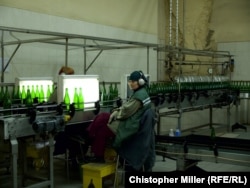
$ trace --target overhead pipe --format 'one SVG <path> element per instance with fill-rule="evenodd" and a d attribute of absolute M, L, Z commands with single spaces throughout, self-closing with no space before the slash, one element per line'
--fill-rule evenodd
<path fill-rule="evenodd" d="M 3 30 L 1 33 L 1 64 L 2 62 L 1 67 L 1 81 L 3 84 L 4 80 L 4 48 L 3 44 L 4 36 L 3 38 L 4 32 Z"/>
<path fill-rule="evenodd" d="M 172 43 L 172 0 L 170 0 L 169 16 L 169 44 L 171 47 Z"/>
<path fill-rule="evenodd" d="M 179 26 L 178 28 L 179 22 L 179 15 L 178 17 L 179 13 L 179 7 L 178 9 L 179 5 L 179 1 L 177 0 L 176 1 L 176 47 L 180 46 L 179 45 L 178 42 L 179 44 L 178 39 L 178 32 Z"/>
<path fill-rule="evenodd" d="M 185 10 L 186 6 L 185 8 L 186 5 L 185 0 L 183 0 L 183 4 L 182 2 L 183 6 L 183 29 L 182 27 L 183 33 L 183 46 L 182 46 L 184 49 L 185 45 L 185 19 L 184 21 L 185 17 L 185 12 L 186 8 Z"/>
<path fill-rule="evenodd" d="M 68 66 L 68 38 L 66 38 L 65 52 L 65 66 Z"/>

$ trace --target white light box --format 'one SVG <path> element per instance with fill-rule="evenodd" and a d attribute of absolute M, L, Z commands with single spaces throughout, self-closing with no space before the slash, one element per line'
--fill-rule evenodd
<path fill-rule="evenodd" d="M 58 87 L 57 96 L 57 100 L 58 104 L 62 103 L 64 100 L 65 93 L 65 89 L 68 88 L 70 99 L 70 104 L 72 104 L 73 103 L 75 88 L 77 88 L 78 92 L 81 87 L 82 89 L 84 101 L 84 108 L 90 108 L 95 106 L 95 102 L 99 101 L 99 76 L 97 75 L 59 75 L 58 77 L 58 81 L 57 85 Z"/>
<path fill-rule="evenodd" d="M 36 89 L 37 85 L 40 92 L 41 86 L 42 86 L 44 93 L 44 97 L 45 97 L 44 101 L 47 101 L 47 97 L 46 96 L 48 88 L 49 86 L 51 93 L 52 91 L 54 82 L 52 77 L 18 77 L 17 79 L 16 77 L 15 84 L 16 86 L 20 86 L 20 92 L 22 92 L 23 85 L 25 89 L 26 94 L 29 87 L 30 91 L 32 90 L 32 86 L 34 86 L 34 90 L 36 91 Z"/>

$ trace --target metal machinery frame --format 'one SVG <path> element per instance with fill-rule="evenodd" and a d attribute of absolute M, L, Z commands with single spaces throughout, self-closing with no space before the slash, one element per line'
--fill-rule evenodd
<path fill-rule="evenodd" d="M 163 108 L 174 109 L 167 112 L 159 113 L 160 117 L 174 114 L 178 114 L 178 123 L 177 128 L 181 130 L 181 116 L 183 112 L 187 112 L 205 109 L 210 108 L 210 120 L 209 125 L 212 126 L 212 107 L 226 106 L 228 101 L 218 101 L 217 99 L 223 94 L 223 90 L 226 93 L 228 88 L 219 84 L 229 82 L 231 78 L 231 73 L 229 70 L 228 80 L 223 80 L 226 78 L 221 78 L 222 73 L 218 74 L 211 73 L 209 76 L 191 75 L 187 75 L 187 76 L 183 74 L 183 66 L 210 66 L 215 69 L 220 66 L 227 71 L 230 69 L 232 56 L 229 52 L 225 51 L 216 51 L 194 50 L 176 47 L 168 46 L 163 48 L 158 48 L 157 51 L 160 52 L 164 51 L 167 55 L 167 60 L 165 60 L 166 66 L 168 70 L 170 76 L 173 66 L 177 66 L 177 76 L 174 78 L 170 78 L 170 85 L 166 85 L 166 89 L 164 98 L 168 100 L 161 101 L 161 105 L 158 105 L 158 110 Z M 212 60 L 186 60 L 187 56 L 192 57 L 205 57 L 212 58 Z M 158 127 L 157 133 L 160 134 L 160 127 Z M 227 125 L 229 126 L 230 122 L 229 116 Z M 225 61 L 220 60 L 224 58 Z"/>
<path fill-rule="evenodd" d="M 105 50 L 119 50 L 135 48 L 147 48 L 147 74 L 149 70 L 149 48 L 156 48 L 157 44 L 132 41 L 114 39 L 81 35 L 63 33 L 43 31 L 16 28 L 4 27 L 0 26 L 1 36 L 1 54 L 2 62 L 4 62 L 4 47 L 11 45 L 16 45 L 16 47 L 9 59 L 6 65 L 2 64 L 2 73 L 5 71 L 17 51 L 22 44 L 31 43 L 41 43 L 50 44 L 61 45 L 65 46 L 65 66 L 69 65 L 68 64 L 68 46 L 78 47 L 82 47 L 84 51 L 84 75 L 95 61 L 101 54 Z M 14 33 L 21 34 L 19 38 L 25 38 L 22 40 L 4 41 L 4 35 L 10 35 Z M 88 51 L 99 51 L 95 58 L 91 62 L 87 67 L 87 61 L 86 56 Z M 2 74 L 1 77 L 1 82 L 4 82 L 4 74 Z M 28 37 L 26 36 L 30 36 L 35 37 L 32 39 L 24 39 Z"/>
<path fill-rule="evenodd" d="M 233 66 L 232 56 L 229 52 L 223 51 L 214 51 L 193 50 L 168 46 L 156 49 L 160 52 L 164 51 L 166 54 L 166 66 L 170 74 L 174 65 L 177 66 L 177 76 L 167 83 L 155 83 L 155 88 L 151 88 L 153 90 L 153 97 L 158 114 L 159 120 L 156 138 L 156 150 L 158 154 L 163 156 L 163 158 L 168 157 L 176 160 L 176 166 L 178 171 L 184 171 L 193 166 L 202 160 L 242 165 L 250 165 L 249 139 L 224 138 L 215 136 L 215 129 L 214 127 L 212 109 L 215 108 L 227 107 L 227 114 L 226 127 L 226 131 L 230 133 L 230 108 L 231 104 L 236 104 L 236 109 L 240 90 L 231 85 L 231 73 Z M 182 132 L 181 119 L 183 113 L 192 111 L 209 109 L 209 121 L 208 125 L 211 131 L 208 135 L 199 135 L 199 132 L 192 133 L 192 130 L 200 128 L 202 126 L 193 127 L 189 130 L 184 130 L 181 134 L 171 135 L 165 135 L 161 133 L 161 123 L 160 118 L 165 116 L 177 118 L 177 124 L 176 129 Z M 216 75 L 211 69 L 208 76 L 202 76 L 198 75 L 190 76 L 183 75 L 183 66 L 196 66 L 194 65 L 202 66 L 206 65 L 215 69 L 220 66 L 222 71 Z M 188 60 L 187 56 L 193 56 L 197 57 L 202 56 L 213 58 L 210 60 Z M 224 78 L 227 72 L 228 79 Z M 164 111 L 160 109 L 169 109 Z M 227 60 L 220 61 L 224 58 Z"/>
<path fill-rule="evenodd" d="M 146 43 L 113 39 L 80 35 L 42 31 L 33 30 L 16 28 L 4 27 L 0 26 L 1 44 L 1 61 L 2 63 L 1 86 L 7 85 L 10 86 L 14 86 L 14 83 L 4 83 L 4 73 L 14 57 L 21 45 L 29 43 L 41 43 L 59 45 L 65 46 L 65 66 L 68 66 L 68 47 L 70 46 L 83 48 L 84 52 L 84 59 L 83 64 L 85 75 L 89 69 L 104 50 L 119 50 L 135 48 L 143 48 L 147 49 L 147 73 L 149 70 L 149 49 L 157 47 L 157 44 Z M 17 172 L 18 166 L 17 161 L 18 157 L 18 153 L 25 155 L 25 153 L 19 151 L 19 146 L 23 147 L 22 140 L 28 137 L 38 136 L 29 122 L 29 117 L 27 117 L 23 114 L 19 114 L 9 117 L 0 117 L 0 139 L 5 142 L 9 142 L 11 147 L 11 171 L 13 188 L 18 188 Z M 34 187 L 43 187 L 45 186 L 54 187 L 53 168 L 53 151 L 54 147 L 53 134 L 48 133 L 47 137 L 49 145 L 49 177 L 44 180 L 32 185 L 28 186 L 29 188 Z M 81 112 L 76 112 L 74 116 L 66 125 L 77 125 L 80 123 L 84 123 L 91 122 L 94 118 L 97 110 L 97 108 Z M 15 49 L 4 66 L 4 60 L 5 56 L 4 51 L 5 46 L 15 45 Z M 98 51 L 96 57 L 87 65 L 87 60 L 86 56 L 88 51 Z M 48 118 L 56 114 L 53 110 L 46 113 L 38 114 L 37 118 Z M 18 41 L 15 37 L 11 37 L 11 39 L 6 40 L 4 39 L 15 33 L 19 37 Z M 25 174 L 25 166 L 23 170 Z M 20 156 L 21 159 L 24 156 Z"/>

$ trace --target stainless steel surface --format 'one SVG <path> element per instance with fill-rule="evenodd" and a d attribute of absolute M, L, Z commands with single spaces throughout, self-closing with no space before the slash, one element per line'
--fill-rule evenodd
<path fill-rule="evenodd" d="M 12 137 L 16 138 L 28 136 L 36 134 L 32 128 L 32 126 L 29 122 L 29 118 L 27 117 L 12 117 L 8 118 L 2 119 L 0 121 L 0 139 L 8 140 Z"/>
<path fill-rule="evenodd" d="M 240 93 L 239 100 L 240 100 L 239 105 L 240 103 L 240 112 L 238 112 L 239 122 L 243 123 L 244 124 L 250 124 L 249 114 L 250 102 L 250 93 L 246 92 L 247 93 Z"/>

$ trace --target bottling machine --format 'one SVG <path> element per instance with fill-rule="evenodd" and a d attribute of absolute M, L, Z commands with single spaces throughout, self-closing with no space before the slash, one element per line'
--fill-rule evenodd
<path fill-rule="evenodd" d="M 156 83 L 152 84 L 150 89 L 152 101 L 160 116 L 167 116 L 177 114 L 178 118 L 177 128 L 178 134 L 172 130 L 172 134 L 160 134 L 160 127 L 157 128 L 156 141 L 156 150 L 157 154 L 162 156 L 163 160 L 167 157 L 176 160 L 176 169 L 180 171 L 184 171 L 191 167 L 196 165 L 200 161 L 208 161 L 218 163 L 224 163 L 250 166 L 250 161 L 249 138 L 232 138 L 220 136 L 215 134 L 215 127 L 212 121 L 212 109 L 224 107 L 227 109 L 227 118 L 224 125 L 220 125 L 224 132 L 228 133 L 232 132 L 236 129 L 240 129 L 244 130 L 237 133 L 244 135 L 247 131 L 247 127 L 237 122 L 236 124 L 232 125 L 230 123 L 230 111 L 231 105 L 235 105 L 237 109 L 240 93 L 249 91 L 248 82 L 244 81 L 244 83 L 229 80 L 224 77 L 217 76 L 215 80 L 206 80 L 209 78 L 200 76 L 195 78 L 195 81 L 189 77 L 183 79 L 189 81 L 178 80 L 177 82 L 161 83 Z M 184 131 L 180 133 L 181 129 L 181 125 L 180 120 L 182 116 L 182 113 L 205 109 L 209 109 L 209 117 L 208 130 L 205 134 L 198 131 Z M 163 108 L 168 108 L 168 111 L 158 112 Z M 165 126 L 161 122 L 161 126 Z"/>
<path fill-rule="evenodd" d="M 57 94 L 57 99 L 56 103 L 50 103 L 45 101 L 41 102 L 38 100 L 31 105 L 28 106 L 22 99 L 19 104 L 13 104 L 10 109 L 2 109 L 0 114 L 3 114 L 0 119 L 0 140 L 5 143 L 9 143 L 10 149 L 9 147 L 11 174 L 13 188 L 19 187 L 18 177 L 22 176 L 22 186 L 25 187 L 46 187 L 44 186 L 54 187 L 53 167 L 54 137 L 56 134 L 65 130 L 66 126 L 76 125 L 83 126 L 84 123 L 92 121 L 99 110 L 99 79 L 97 75 L 62 75 L 64 76 L 59 76 L 56 90 Z M 27 172 L 27 148 L 30 139 L 33 140 L 42 140 L 44 147 L 48 147 L 48 176 L 44 177 L 35 177 Z M 43 86 L 44 89 L 52 83 L 51 80 L 43 78 L 18 78 L 16 81 L 16 86 L 27 88 L 28 84 L 30 86 L 38 83 Z M 74 91 L 76 87 L 81 87 L 83 91 L 84 101 L 81 102 L 82 109 L 77 104 L 76 106 L 77 101 L 73 99 L 75 94 Z M 65 88 L 70 89 L 70 104 L 68 109 L 64 102 Z M 27 179 L 36 179 L 37 183 L 30 185 L 26 185 L 25 183 Z M 42 92 L 47 93 L 47 89 Z M 18 172 L 21 168 L 21 174 Z M 25 100 L 28 98 L 22 98 Z"/>

